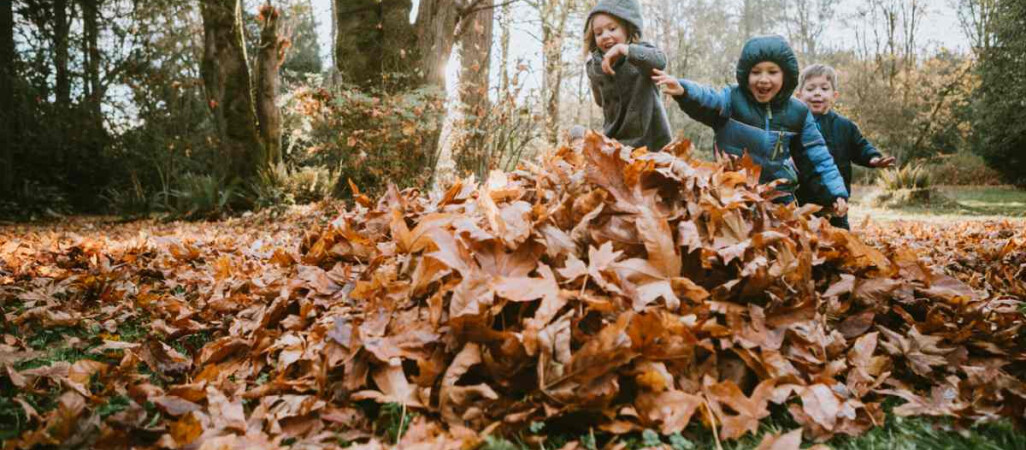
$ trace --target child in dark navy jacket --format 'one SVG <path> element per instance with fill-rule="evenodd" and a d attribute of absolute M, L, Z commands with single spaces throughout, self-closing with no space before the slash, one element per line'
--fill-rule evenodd
<path fill-rule="evenodd" d="M 793 203 L 799 177 L 797 166 L 807 172 L 802 174 L 829 198 L 836 216 L 846 216 L 848 191 L 808 107 L 792 96 L 799 78 L 797 57 L 784 38 L 777 36 L 751 38 L 744 46 L 736 71 L 738 85 L 716 90 L 685 80 L 679 80 L 659 70 L 653 80 L 674 97 L 684 112 L 694 119 L 715 129 L 715 143 L 719 151 L 740 157 L 747 150 L 754 161 L 762 167 L 760 182 L 765 183 L 780 179 L 786 180 L 777 188 L 784 194 L 777 201 Z"/>
<path fill-rule="evenodd" d="M 832 67 L 820 64 L 813 64 L 802 71 L 799 83 L 798 98 L 809 106 L 845 183 L 846 190 L 851 194 L 852 163 L 872 168 L 885 168 L 893 166 L 895 162 L 894 156 L 886 157 L 863 136 L 856 123 L 832 110 L 839 97 L 837 72 Z M 813 203 L 822 204 L 824 201 L 822 192 L 818 192 L 809 183 L 801 182 L 797 194 L 798 203 Z M 830 222 L 836 227 L 850 229 L 849 220 L 845 217 L 831 217 Z"/>

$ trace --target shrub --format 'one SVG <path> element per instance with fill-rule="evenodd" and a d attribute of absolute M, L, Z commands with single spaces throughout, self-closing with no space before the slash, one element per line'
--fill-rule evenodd
<path fill-rule="evenodd" d="M 175 201 L 174 208 L 177 215 L 190 219 L 203 218 L 216 218 L 230 212 L 233 205 L 238 205 L 244 198 L 237 181 L 226 183 L 212 175 L 204 175 L 188 174 L 182 177 L 179 188 L 172 191 Z"/>
<path fill-rule="evenodd" d="M 283 162 L 277 165 L 260 171 L 255 179 L 251 180 L 248 186 L 248 194 L 256 209 L 260 209 L 291 205 L 295 203 L 293 198 L 287 191 L 285 187 L 288 171 L 287 167 Z"/>
<path fill-rule="evenodd" d="M 330 196 L 337 181 L 337 177 L 333 176 L 328 168 L 322 167 L 302 167 L 296 170 L 291 171 L 285 181 L 285 187 L 287 192 L 292 195 L 296 204 L 303 204 L 315 202 L 323 200 Z"/>
<path fill-rule="evenodd" d="M 905 189 L 913 190 L 929 188 L 931 183 L 930 174 L 922 165 L 916 164 L 910 164 L 900 168 L 885 169 L 881 171 L 877 179 L 877 183 L 884 191 L 895 191 Z"/>
<path fill-rule="evenodd" d="M 0 220 L 24 220 L 33 221 L 43 217 L 56 218 L 70 213 L 72 209 L 63 191 L 57 187 L 45 185 L 34 181 L 26 181 L 6 198 L 0 198 Z"/>
<path fill-rule="evenodd" d="M 332 168 L 332 177 L 337 180 L 352 179 L 357 185 L 373 193 L 391 181 L 400 187 L 423 186 L 431 179 L 437 157 L 436 144 L 440 130 L 441 119 L 445 112 L 443 94 L 436 89 L 426 88 L 394 94 L 379 92 L 367 92 L 351 87 L 342 87 L 332 90 L 321 88 L 300 88 L 289 100 L 290 113 L 299 115 L 303 118 L 290 135 L 293 147 L 304 149 L 294 156 L 295 161 L 303 165 L 320 165 Z M 346 195 L 349 191 L 344 182 L 334 188 L 335 195 Z"/>
<path fill-rule="evenodd" d="M 948 155 L 941 155 L 931 159 L 926 166 L 926 170 L 930 173 L 930 178 L 939 184 L 950 185 L 994 185 L 1001 184 L 1002 177 L 999 172 L 989 167 L 980 155 L 966 151 L 961 151 Z"/>
<path fill-rule="evenodd" d="M 249 185 L 249 194 L 256 208 L 260 209 L 270 207 L 310 203 L 323 200 L 331 195 L 336 179 L 327 168 L 319 167 L 303 167 L 296 169 L 291 169 L 286 163 L 281 163 L 260 172 L 258 177 Z"/>

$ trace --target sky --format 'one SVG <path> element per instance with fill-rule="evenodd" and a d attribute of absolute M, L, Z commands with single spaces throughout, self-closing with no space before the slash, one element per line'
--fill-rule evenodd
<path fill-rule="evenodd" d="M 955 11 L 952 5 L 953 0 L 925 0 L 927 15 L 922 26 L 921 42 L 929 48 L 934 49 L 940 47 L 963 51 L 969 50 L 967 40 L 963 34 Z M 515 25 L 511 37 L 511 61 L 524 60 L 532 69 L 525 81 L 525 86 L 528 90 L 541 85 L 541 54 L 542 44 L 535 36 L 540 35 L 537 24 L 529 21 L 524 21 Z M 329 61 L 332 41 L 331 32 L 331 0 L 311 0 L 318 23 L 318 37 L 325 62 Z M 855 37 L 854 26 L 848 21 L 835 19 L 827 38 L 828 43 L 832 46 L 854 41 Z M 868 0 L 842 0 L 836 17 L 846 17 L 855 12 L 861 4 L 865 4 Z M 454 65 L 450 64 L 450 82 L 453 77 Z M 413 0 L 415 13 L 418 0 Z"/>

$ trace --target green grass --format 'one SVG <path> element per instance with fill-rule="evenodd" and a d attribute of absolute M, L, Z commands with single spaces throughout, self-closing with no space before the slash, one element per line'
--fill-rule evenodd
<path fill-rule="evenodd" d="M 912 418 L 897 417 L 888 412 L 888 421 L 884 426 L 875 428 L 862 436 L 854 437 L 839 435 L 825 443 L 830 449 L 839 450 L 1026 450 L 1026 435 L 1017 431 L 1008 421 L 979 425 L 963 430 L 955 430 L 950 420 L 920 417 Z M 711 431 L 697 424 L 697 418 L 683 434 L 679 433 L 669 436 L 661 436 L 652 430 L 617 437 L 595 431 L 576 435 L 561 433 L 557 430 L 547 430 L 544 424 L 534 423 L 518 435 L 506 438 L 490 436 L 481 448 L 487 450 L 524 450 L 538 447 L 526 444 L 529 435 L 547 435 L 543 445 L 545 449 L 556 449 L 573 440 L 578 440 L 583 448 L 591 450 L 602 448 L 614 439 L 625 444 L 628 450 L 637 450 L 665 445 L 674 450 L 717 449 L 716 441 Z M 757 435 L 747 435 L 735 441 L 724 441 L 720 443 L 723 450 L 748 450 L 756 448 L 766 434 L 787 432 L 799 427 L 782 408 L 774 408 L 774 414 L 763 422 Z M 803 447 L 808 447 L 811 442 L 803 442 Z"/>
<path fill-rule="evenodd" d="M 97 325 L 86 327 L 81 326 L 40 328 L 31 323 L 23 327 L 6 326 L 4 332 L 20 337 L 36 352 L 33 356 L 15 362 L 13 368 L 20 371 L 51 365 L 58 362 L 74 363 L 84 359 L 94 360 L 110 364 L 117 364 L 120 359 L 120 351 L 111 351 L 106 354 L 92 353 L 88 351 L 104 343 L 100 334 L 104 331 Z M 21 405 L 14 400 L 19 396 L 41 414 L 45 414 L 57 406 L 57 402 L 65 387 L 52 382 L 43 392 L 15 388 L 6 376 L 0 376 L 0 442 L 21 435 L 28 420 Z M 129 342 L 137 342 L 145 339 L 149 333 L 146 317 L 135 317 L 119 325 L 118 330 L 119 339 Z M 96 408 L 102 419 L 126 409 L 130 403 L 127 397 L 117 395 L 107 399 Z M 94 393 L 104 390 L 104 385 L 94 378 L 88 386 Z M 70 338 L 77 338 L 78 342 L 72 346 Z"/>
<path fill-rule="evenodd" d="M 880 188 L 875 186 L 853 186 L 852 206 L 850 214 L 853 227 L 868 217 L 875 221 L 911 220 L 931 222 L 947 222 L 969 220 L 983 220 L 1026 219 L 1026 191 L 1008 186 L 937 186 L 936 189 L 945 199 L 934 204 L 892 208 L 884 208 L 876 207 L 871 204 L 871 199 L 880 193 Z"/>
<path fill-rule="evenodd" d="M 1020 190 L 1013 187 L 999 186 L 963 187 L 954 187 L 944 186 L 939 188 L 942 194 L 969 208 L 989 214 L 1016 216 L 1026 216 L 1026 190 Z"/>

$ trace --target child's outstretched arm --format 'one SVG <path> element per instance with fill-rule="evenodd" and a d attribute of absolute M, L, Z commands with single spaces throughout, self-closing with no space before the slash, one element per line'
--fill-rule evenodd
<path fill-rule="evenodd" d="M 864 137 L 857 125 L 852 124 L 852 133 L 851 137 L 853 145 L 857 153 L 854 162 L 865 167 L 878 168 L 885 168 L 892 167 L 897 159 L 893 156 L 884 157 L 882 153 Z"/>
<path fill-rule="evenodd" d="M 835 213 L 840 216 L 846 215 L 848 193 L 845 187 L 843 179 L 830 153 L 810 111 L 807 115 L 800 138 L 800 150 L 796 152 L 792 149 L 792 156 L 796 161 L 798 167 L 811 167 L 813 174 L 808 178 L 810 182 L 818 184 L 834 203 Z"/>
<path fill-rule="evenodd" d="M 660 70 L 655 70 L 652 79 L 657 86 L 661 86 L 664 92 L 672 96 L 684 112 L 694 119 L 710 127 L 716 127 L 718 123 L 729 115 L 727 109 L 729 104 L 728 99 L 729 89 L 719 92 L 711 88 L 686 80 L 676 78 Z"/>
<path fill-rule="evenodd" d="M 628 45 L 629 51 L 627 57 L 628 62 L 637 67 L 642 74 L 651 76 L 654 70 L 665 70 L 667 63 L 667 59 L 665 53 L 649 43 L 642 42 L 634 44 Z"/>
<path fill-rule="evenodd" d="M 613 65 L 622 57 L 626 57 L 627 61 L 636 67 L 641 74 L 650 76 L 653 72 L 653 69 L 665 69 L 667 63 L 666 54 L 651 44 L 643 42 L 635 44 L 617 44 L 604 54 L 601 63 L 601 68 L 603 72 L 609 75 L 615 75 L 615 71 Z"/>

